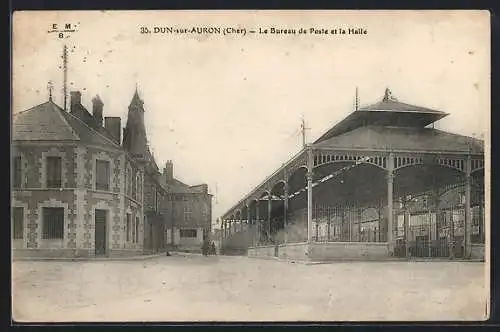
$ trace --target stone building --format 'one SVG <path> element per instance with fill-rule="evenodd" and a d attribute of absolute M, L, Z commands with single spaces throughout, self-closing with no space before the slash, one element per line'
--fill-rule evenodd
<path fill-rule="evenodd" d="M 123 136 L 123 147 L 144 170 L 144 212 L 145 216 L 144 231 L 144 251 L 149 252 L 160 252 L 167 249 L 192 250 L 199 250 L 203 240 L 211 230 L 211 196 L 208 192 L 208 188 L 206 184 L 195 186 L 189 186 L 173 177 L 173 162 L 168 160 L 162 174 L 149 147 L 147 137 L 147 132 L 144 120 L 145 116 L 144 102 L 136 91 L 129 105 L 127 121 Z"/>
<path fill-rule="evenodd" d="M 147 252 L 156 252 L 164 250 L 164 242 L 163 235 L 165 231 L 164 213 L 160 212 L 160 204 L 162 197 L 166 196 L 166 191 L 161 182 L 161 174 L 154 158 L 149 148 L 144 118 L 145 114 L 144 103 L 136 90 L 130 103 L 128 110 L 127 122 L 123 132 L 123 147 L 144 170 L 144 217 L 145 221 L 144 238 L 144 250 Z"/>
<path fill-rule="evenodd" d="M 204 239 L 209 239 L 211 234 L 212 202 L 212 195 L 208 193 L 208 186 L 205 184 L 190 186 L 175 178 L 173 172 L 173 165 L 172 161 L 167 161 L 162 176 L 162 182 L 167 192 L 161 204 L 161 209 L 166 212 L 164 216 L 166 225 L 165 242 L 170 248 L 189 251 L 199 251 Z"/>
<path fill-rule="evenodd" d="M 62 109 L 51 100 L 15 115 L 13 124 L 12 185 L 12 201 L 13 239 L 15 255 L 36 256 L 83 256 L 148 253 L 164 251 L 167 245 L 173 249 L 199 250 L 203 240 L 211 231 L 211 198 L 207 185 L 189 186 L 174 178 L 172 161 L 168 161 L 162 175 L 148 145 L 144 116 L 144 104 L 136 90 L 129 105 L 127 121 L 121 142 L 121 119 L 117 117 L 103 117 L 103 102 L 97 95 L 92 101 L 93 105 L 92 114 L 81 104 L 81 92 L 71 92 L 70 112 Z"/>
<path fill-rule="evenodd" d="M 98 96 L 93 99 L 92 115 L 82 106 L 80 92 L 71 92 L 70 112 L 62 109 L 51 100 L 15 115 L 13 120 L 12 161 L 12 229 L 14 256 L 64 256 L 75 257 L 82 256 L 136 254 L 143 251 L 143 166 L 125 150 L 121 146 L 121 120 L 117 117 L 103 117 L 103 103 Z"/>

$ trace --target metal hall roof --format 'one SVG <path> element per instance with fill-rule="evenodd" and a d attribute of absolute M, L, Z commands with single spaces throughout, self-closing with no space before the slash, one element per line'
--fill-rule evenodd
<path fill-rule="evenodd" d="M 360 150 L 375 150 L 386 149 L 398 151 L 410 151 L 466 153 L 484 153 L 483 141 L 470 137 L 446 132 L 432 128 L 410 127 L 397 127 L 374 125 L 369 126 L 359 127 L 355 129 L 344 133 L 318 142 L 312 145 L 313 147 L 338 148 L 343 150 L 347 149 Z"/>
<path fill-rule="evenodd" d="M 355 129 L 362 126 L 372 125 L 383 126 L 414 127 L 423 128 L 449 115 L 444 112 L 401 102 L 394 97 L 389 89 L 386 89 L 384 96 L 381 101 L 358 109 L 353 112 L 341 121 L 335 125 L 318 139 L 313 143 L 316 143 Z"/>

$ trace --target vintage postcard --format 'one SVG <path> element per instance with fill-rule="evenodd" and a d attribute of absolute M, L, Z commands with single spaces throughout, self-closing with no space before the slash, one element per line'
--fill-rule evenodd
<path fill-rule="evenodd" d="M 29 11 L 13 13 L 13 78 L 11 179 L 12 281 L 12 319 L 16 322 L 63 322 L 290 321 L 481 321 L 489 316 L 490 88 L 490 14 L 486 11 Z"/>

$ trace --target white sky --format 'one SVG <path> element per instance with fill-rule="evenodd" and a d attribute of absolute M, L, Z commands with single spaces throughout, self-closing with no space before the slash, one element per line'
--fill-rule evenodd
<path fill-rule="evenodd" d="M 70 49 L 69 74 L 72 90 L 81 89 L 84 106 L 91 110 L 91 98 L 98 93 L 103 100 L 105 116 L 120 116 L 125 126 L 128 106 L 137 83 L 146 108 L 145 118 L 150 145 L 161 170 L 167 159 L 173 160 L 175 176 L 189 184 L 207 183 L 213 194 L 217 183 L 218 194 L 213 203 L 213 220 L 217 218 L 301 148 L 300 121 L 304 115 L 308 128 L 308 141 L 314 140 L 353 110 L 354 90 L 358 86 L 362 106 L 379 101 L 387 86 L 400 101 L 446 111 L 450 116 L 437 123 L 437 128 L 461 134 L 489 136 L 490 62 L 489 14 L 485 11 L 425 12 L 416 11 L 398 12 L 254 12 L 242 12 L 58 12 L 16 13 L 14 17 L 13 84 L 14 113 L 48 100 L 47 81 L 55 82 L 54 100 L 62 106 L 62 46 L 65 41 Z M 366 28 L 369 34 L 362 36 L 294 36 L 276 35 L 218 36 L 189 36 L 139 33 L 139 26 L 168 26 L 187 27 L 208 26 L 257 28 L 261 27 L 318 28 L 353 27 Z M 63 42 L 47 32 L 53 23 L 78 23 L 78 31 Z"/>

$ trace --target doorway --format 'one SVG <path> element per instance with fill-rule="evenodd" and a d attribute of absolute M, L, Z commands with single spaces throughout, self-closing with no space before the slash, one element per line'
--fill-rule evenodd
<path fill-rule="evenodd" d="M 95 256 L 101 256 L 106 255 L 106 249 L 107 245 L 106 241 L 107 235 L 106 218 L 107 210 L 100 210 L 96 209 L 95 212 Z"/>

